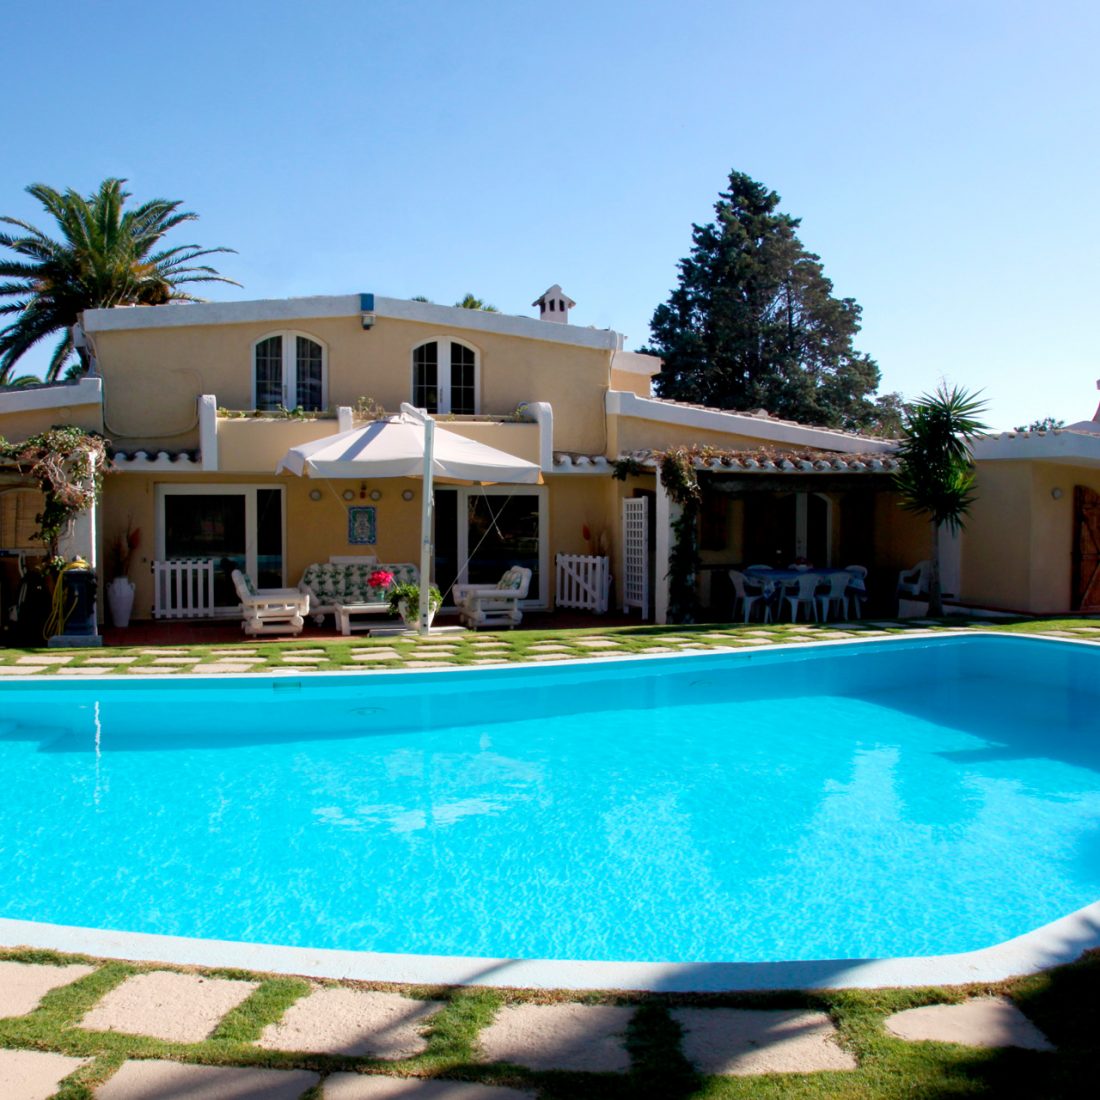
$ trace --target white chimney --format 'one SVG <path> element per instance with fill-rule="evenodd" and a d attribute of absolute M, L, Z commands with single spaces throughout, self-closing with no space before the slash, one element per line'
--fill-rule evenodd
<path fill-rule="evenodd" d="M 577 304 L 566 295 L 558 284 L 554 284 L 531 304 L 540 308 L 540 319 L 560 323 L 568 323 L 568 311 Z"/>

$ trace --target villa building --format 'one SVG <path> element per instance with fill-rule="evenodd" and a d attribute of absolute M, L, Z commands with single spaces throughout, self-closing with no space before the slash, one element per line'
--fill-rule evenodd
<path fill-rule="evenodd" d="M 368 476 L 327 480 L 275 472 L 289 448 L 353 429 L 406 403 L 431 414 L 441 428 L 538 465 L 540 485 L 435 483 L 434 579 L 444 591 L 455 581 L 494 580 L 513 563 L 533 568 L 529 608 L 555 607 L 557 555 L 606 556 L 614 579 L 613 602 L 664 621 L 671 522 L 677 512 L 657 478 L 654 451 L 697 444 L 704 499 L 700 527 L 699 597 L 715 619 L 729 619 L 728 571 L 733 565 L 808 560 L 820 566 L 864 564 L 882 613 L 891 613 L 896 573 L 928 555 L 928 525 L 901 509 L 892 487 L 894 443 L 775 419 L 762 412 L 726 412 L 651 397 L 659 359 L 624 350 L 621 334 L 571 324 L 572 301 L 555 285 L 536 300 L 538 319 L 361 294 L 284 300 L 129 307 L 86 312 L 79 333 L 94 364 L 91 375 L 75 382 L 0 393 L 0 436 L 17 440 L 56 424 L 72 423 L 109 438 L 114 460 L 98 507 L 71 535 L 70 547 L 95 561 L 105 582 L 104 550 L 130 528 L 143 533 L 131 577 L 137 585 L 135 619 L 171 612 L 154 580 L 154 562 L 216 560 L 212 613 L 236 612 L 227 567 L 241 567 L 259 587 L 295 585 L 308 565 L 338 556 L 371 554 L 383 562 L 416 562 L 420 554 L 421 490 L 418 479 Z M 994 436 L 978 444 L 979 499 L 966 534 L 944 543 L 945 588 L 965 603 L 1037 613 L 1100 605 L 1100 582 L 1090 580 L 1100 547 L 1100 422 L 1090 421 L 1062 432 Z M 38 492 L 0 471 L 0 550 L 29 554 Z M 634 459 L 626 479 L 613 478 L 615 461 Z"/>

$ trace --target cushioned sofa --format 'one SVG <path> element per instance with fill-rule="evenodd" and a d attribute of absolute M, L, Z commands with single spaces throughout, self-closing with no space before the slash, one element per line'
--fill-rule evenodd
<path fill-rule="evenodd" d="M 388 602 L 386 589 L 370 587 L 368 580 L 376 571 L 385 571 L 393 574 L 395 584 L 419 583 L 419 569 L 414 563 L 380 563 L 366 556 L 353 558 L 334 558 L 326 563 L 313 563 L 307 567 L 298 586 L 300 591 L 310 595 L 309 611 L 317 625 L 322 622 L 325 614 L 335 614 L 336 604 L 366 606 L 377 605 L 379 612 L 384 610 Z"/>

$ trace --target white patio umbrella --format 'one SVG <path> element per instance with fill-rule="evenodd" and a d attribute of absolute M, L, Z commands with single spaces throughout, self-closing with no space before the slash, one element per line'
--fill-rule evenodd
<path fill-rule="evenodd" d="M 277 464 L 276 473 L 287 471 L 301 476 L 353 479 L 415 477 L 423 478 L 420 583 L 419 633 L 427 633 L 431 555 L 431 522 L 433 499 L 433 480 L 436 476 L 458 481 L 484 483 L 537 484 L 540 480 L 540 466 L 437 427 L 429 415 L 403 403 L 400 416 L 379 421 L 291 448 Z"/>

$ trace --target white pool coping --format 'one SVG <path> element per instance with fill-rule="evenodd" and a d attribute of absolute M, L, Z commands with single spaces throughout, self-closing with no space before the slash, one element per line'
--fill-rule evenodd
<path fill-rule="evenodd" d="M 920 957 L 759 962 L 709 962 L 687 963 L 507 959 L 319 949 L 119 931 L 0 918 L 0 944 L 146 962 L 239 969 L 322 978 L 423 985 L 481 986 L 543 989 L 652 991 L 681 993 L 929 986 L 996 982 L 1072 962 L 1087 950 L 1100 948 L 1100 900 L 1037 929 L 997 945 L 965 953 Z M 838 639 L 790 646 L 798 649 L 933 636 L 1006 636 L 1004 632 L 965 630 L 913 631 L 887 637 Z M 352 674 L 371 675 L 401 673 L 424 675 L 458 671 L 473 672 L 567 664 L 606 664 L 608 657 L 533 663 L 517 662 L 483 669 L 353 670 Z M 619 660 L 640 660 L 730 652 L 718 646 L 669 654 L 615 655 Z M 86 684 L 138 679 L 124 675 L 88 679 L 55 674 L 47 679 Z M 198 673 L 141 678 L 141 683 L 202 678 Z M 1039 635 L 1039 639 L 1082 645 L 1097 643 Z M 255 679 L 257 674 L 219 674 L 216 679 Z M 43 682 L 43 676 L 13 677 L 4 682 Z M 763 646 L 737 652 L 767 651 L 773 647 Z M 321 672 L 296 675 L 335 675 Z"/>

